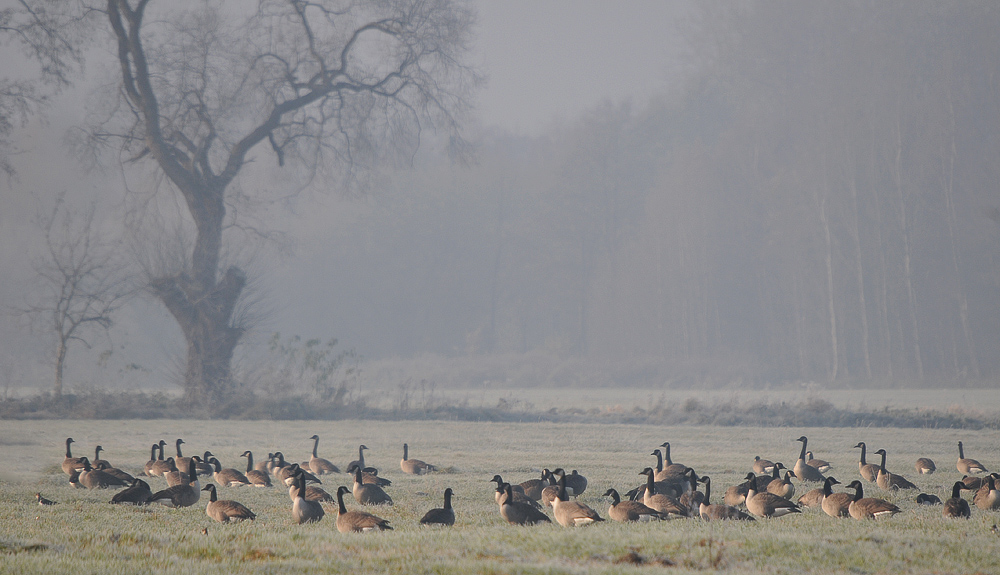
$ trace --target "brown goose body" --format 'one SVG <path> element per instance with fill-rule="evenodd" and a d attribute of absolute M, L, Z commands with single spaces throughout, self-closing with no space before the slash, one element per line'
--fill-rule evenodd
<path fill-rule="evenodd" d="M 231 500 L 218 500 L 215 485 L 210 483 L 201 490 L 210 492 L 210 499 L 206 507 L 206 515 L 221 523 L 228 523 L 232 521 L 252 520 L 257 517 L 252 511 L 242 504 Z"/>
<path fill-rule="evenodd" d="M 993 510 L 1000 509 L 1000 495 L 995 484 L 995 476 L 991 475 L 984 478 L 984 484 L 979 488 L 974 496 L 973 502 L 979 508 L 985 510 Z"/>
<path fill-rule="evenodd" d="M 343 495 L 349 492 L 347 486 L 342 486 L 338 488 L 337 496 L 338 504 L 338 513 L 336 521 L 336 527 L 340 533 L 392 530 L 389 521 L 367 512 L 356 510 L 348 511 L 344 502 Z"/>
<path fill-rule="evenodd" d="M 144 505 L 148 504 L 152 494 L 150 487 L 146 482 L 136 477 L 131 486 L 115 494 L 110 502 L 113 504 L 121 504 Z"/>
<path fill-rule="evenodd" d="M 316 476 L 336 473 L 340 473 L 339 468 L 327 459 L 319 457 L 317 453 L 318 449 L 319 436 L 315 434 L 309 438 L 314 441 L 311 456 L 308 462 L 308 469 Z"/>
<path fill-rule="evenodd" d="M 915 470 L 920 474 L 925 475 L 933 474 L 936 470 L 936 465 L 931 459 L 922 457 L 917 459 L 915 465 Z"/>
<path fill-rule="evenodd" d="M 511 491 L 510 498 L 512 502 L 528 505 L 538 510 L 542 510 L 542 505 L 537 501 L 516 490 L 518 486 L 509 484 L 501 481 L 496 488 L 495 496 L 495 500 L 499 506 L 508 496 L 506 493 L 506 487 L 511 486 Z"/>
<path fill-rule="evenodd" d="M 183 439 L 178 438 L 175 443 L 176 454 L 174 458 L 174 462 L 178 469 L 187 471 L 188 465 L 192 458 L 184 457 L 182 454 L 182 450 L 181 445 L 185 443 Z"/>
<path fill-rule="evenodd" d="M 531 479 L 523 482 L 517 485 L 521 490 L 524 495 L 536 501 L 540 500 L 543 489 L 555 482 L 551 481 L 551 472 L 547 469 L 543 469 L 540 479 Z M 512 485 L 512 489 L 516 486 Z"/>
<path fill-rule="evenodd" d="M 292 514 L 293 521 L 299 524 L 321 521 L 324 516 L 325 512 L 321 504 L 317 501 L 312 501 L 305 498 L 306 486 L 306 481 L 303 475 L 300 474 L 296 476 L 293 487 L 297 489 L 293 498 Z"/>
<path fill-rule="evenodd" d="M 962 518 L 969 518 L 971 515 L 971 509 L 969 503 L 961 497 L 961 491 L 966 487 L 960 480 L 953 485 L 952 497 L 944 502 L 943 514 L 945 517 Z"/>
<path fill-rule="evenodd" d="M 963 444 L 960 440 L 958 443 L 959 452 L 959 456 L 956 467 L 960 473 L 967 474 L 988 473 L 988 470 L 980 463 L 977 460 L 969 458 L 965 458 L 964 453 L 964 448 Z"/>
<path fill-rule="evenodd" d="M 450 526 L 454 525 L 455 519 L 455 515 L 452 503 L 453 490 L 449 487 L 444 492 L 444 500 L 443 507 L 429 510 L 420 520 L 420 524 L 425 525 L 437 525 Z"/>
<path fill-rule="evenodd" d="M 885 465 L 887 455 L 885 449 L 880 449 L 874 453 L 881 455 L 881 462 L 876 479 L 876 484 L 881 488 L 886 490 L 909 489 L 917 489 L 917 487 L 903 476 L 888 472 Z"/>
<path fill-rule="evenodd" d="M 806 436 L 802 436 L 795 441 L 800 441 L 802 444 L 800 455 L 793 468 L 797 478 L 802 481 L 819 482 L 823 482 L 825 479 L 824 475 L 818 469 L 807 464 L 806 456 L 807 442 Z"/>
<path fill-rule="evenodd" d="M 61 465 L 62 470 L 68 475 L 73 475 L 74 472 L 83 469 L 83 465 L 84 457 L 73 457 L 71 451 L 71 445 L 74 441 L 71 437 L 66 439 L 66 452 L 65 457 Z"/>
<path fill-rule="evenodd" d="M 704 500 L 699 506 L 699 514 L 702 519 L 708 521 L 733 520 L 756 521 L 752 516 L 734 506 L 728 505 L 714 505 L 710 503 L 711 487 L 711 480 L 709 476 L 700 477 L 700 481 L 705 484 L 705 496 Z"/>
<path fill-rule="evenodd" d="M 194 505 L 200 498 L 200 488 L 195 469 L 195 462 L 190 459 L 188 468 L 189 476 L 193 478 L 191 483 L 172 486 L 153 494 L 150 498 L 150 503 L 158 503 L 165 506 L 173 508 L 186 507 Z"/>
<path fill-rule="evenodd" d="M 791 477 L 795 477 L 795 473 L 792 471 L 786 471 L 784 479 L 776 479 L 768 483 L 766 490 L 767 492 L 789 500 L 794 496 L 795 488 L 791 481 Z"/>
<path fill-rule="evenodd" d="M 657 481 L 669 481 L 676 476 L 683 476 L 686 472 L 687 466 L 672 461 L 671 454 L 671 446 L 669 442 L 665 442 L 660 446 L 663 450 L 663 469 L 653 478 Z"/>
<path fill-rule="evenodd" d="M 106 460 L 101 460 L 101 464 L 92 466 L 96 469 L 113 476 L 123 481 L 127 484 L 130 484 L 135 478 L 130 474 L 120 469 L 112 467 L 109 464 Z"/>
<path fill-rule="evenodd" d="M 171 487 L 179 485 L 185 485 L 193 481 L 197 481 L 196 466 L 195 469 L 195 474 L 193 477 L 188 474 L 186 467 L 184 471 L 180 471 L 176 466 L 172 456 L 165 461 L 171 466 L 171 470 L 163 473 L 162 477 L 166 480 L 168 487 Z M 198 464 L 192 459 L 189 464 L 190 469 L 190 463 Z M 198 487 L 200 491 L 200 485 Z"/>
<path fill-rule="evenodd" d="M 123 487 L 129 485 L 128 482 L 112 474 L 99 470 L 95 470 L 91 465 L 88 458 L 83 458 L 84 462 L 84 467 L 79 476 L 78 480 L 80 484 L 89 489 L 102 489 L 110 487 Z"/>
<path fill-rule="evenodd" d="M 795 502 L 801 507 L 814 508 L 821 508 L 824 496 L 823 487 L 815 488 L 801 495 Z"/>
<path fill-rule="evenodd" d="M 271 487 L 272 485 L 269 474 L 265 471 L 255 466 L 252 452 L 248 450 L 241 455 L 241 457 L 247 457 L 247 468 L 244 475 L 251 485 L 259 487 Z"/>
<path fill-rule="evenodd" d="M 214 468 L 213 476 L 216 482 L 223 486 L 230 487 L 249 485 L 250 481 L 243 473 L 235 469 L 227 468 L 222 468 L 221 464 L 217 458 L 213 457 L 210 461 Z"/>
<path fill-rule="evenodd" d="M 756 481 L 755 480 L 747 480 L 740 484 L 728 487 L 724 495 L 724 504 L 728 506 L 736 506 L 745 504 L 745 499 L 751 485 L 755 485 Z"/>
<path fill-rule="evenodd" d="M 501 498 L 499 505 L 501 515 L 508 523 L 516 525 L 534 525 L 540 523 L 551 522 L 550 518 L 541 511 L 525 503 L 520 503 L 514 500 L 512 494 L 511 487 L 508 483 L 505 487 L 505 497 Z"/>
<path fill-rule="evenodd" d="M 753 471 L 757 474 L 762 474 L 769 473 L 773 472 L 774 464 L 771 460 L 763 459 L 759 456 L 755 456 L 755 460 L 752 467 Z"/>
<path fill-rule="evenodd" d="M 850 513 L 850 505 L 853 500 L 853 496 L 847 493 L 842 492 L 836 493 L 832 493 L 832 484 L 840 484 L 834 477 L 828 477 L 824 484 L 824 496 L 821 507 L 826 514 L 832 517 L 837 518 L 848 517 Z"/>
<path fill-rule="evenodd" d="M 643 504 L 667 516 L 690 517 L 691 513 L 689 508 L 678 501 L 678 500 L 663 493 L 658 493 L 655 484 L 653 476 L 653 470 L 650 468 L 645 468 L 641 474 L 647 475 L 647 482 L 643 499 Z"/>
<path fill-rule="evenodd" d="M 91 461 L 91 465 L 96 469 L 102 469 L 103 467 L 112 468 L 116 467 L 113 464 L 106 460 L 100 458 L 100 452 L 105 450 L 100 444 L 95 447 L 95 458 Z"/>
<path fill-rule="evenodd" d="M 569 501 L 566 488 L 566 478 L 565 474 L 561 474 L 559 480 L 559 491 L 556 497 L 552 502 L 553 514 L 559 524 L 565 527 L 577 527 L 591 524 L 595 522 L 601 522 L 605 520 L 593 509 L 581 502 L 577 501 Z"/>
<path fill-rule="evenodd" d="M 859 471 L 862 478 L 871 483 L 876 482 L 878 470 L 878 465 L 867 463 L 866 458 L 866 445 L 864 442 L 860 442 L 854 447 L 862 449 L 859 464 Z"/>
<path fill-rule="evenodd" d="M 616 521 L 623 522 L 644 522 L 665 519 L 668 517 L 653 509 L 652 509 L 637 501 L 622 501 L 616 489 L 608 489 L 603 495 L 612 497 L 613 503 L 609 506 L 607 514 L 610 518 Z"/>
<path fill-rule="evenodd" d="M 749 490 L 746 497 L 746 506 L 749 511 L 755 515 L 761 517 L 780 517 L 788 514 L 800 512 L 798 505 L 788 500 L 770 493 L 764 492 L 758 493 L 753 485 Z M 753 478 L 751 472 L 747 477 L 748 481 Z"/>
<path fill-rule="evenodd" d="M 142 474 L 148 476 L 152 476 L 153 468 L 158 460 L 157 456 L 159 445 L 154 443 L 151 447 L 151 451 L 150 458 L 144 465 L 143 472 Z"/>
<path fill-rule="evenodd" d="M 900 509 L 895 505 L 884 500 L 876 498 L 865 498 L 863 494 L 863 487 L 860 481 L 855 480 L 847 488 L 854 488 L 856 492 L 849 506 L 849 513 L 851 517 L 858 520 L 871 519 L 882 517 L 888 517 L 900 512 Z"/>
<path fill-rule="evenodd" d="M 585 492 L 588 484 L 587 478 L 579 474 L 577 470 L 572 470 L 570 474 L 565 474 L 565 471 L 561 467 L 553 471 L 553 475 L 561 475 L 565 477 L 565 485 L 568 495 L 577 498 Z"/>
<path fill-rule="evenodd" d="M 355 480 L 353 488 L 353 494 L 356 500 L 363 505 L 393 505 L 393 500 L 382 488 L 374 484 L 366 484 L 362 483 L 362 473 L 361 469 L 356 469 L 355 474 Z"/>
<path fill-rule="evenodd" d="M 421 460 L 408 458 L 408 444 L 404 443 L 403 446 L 403 457 L 400 462 L 400 468 L 405 473 L 415 475 L 420 475 L 435 471 L 437 470 L 436 466 L 427 463 Z"/>
<path fill-rule="evenodd" d="M 805 453 L 806 464 L 817 469 L 822 473 L 825 473 L 831 469 L 832 469 L 832 465 L 828 461 L 820 459 L 814 458 L 813 454 L 810 450 Z"/>

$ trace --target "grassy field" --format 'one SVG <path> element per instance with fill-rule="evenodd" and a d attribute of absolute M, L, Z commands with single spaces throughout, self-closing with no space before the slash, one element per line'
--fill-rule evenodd
<path fill-rule="evenodd" d="M 835 520 L 817 511 L 749 524 L 724 524 L 689 519 L 633 526 L 607 522 L 580 529 L 564 529 L 556 524 L 518 529 L 501 519 L 488 480 L 497 472 L 516 483 L 536 476 L 541 467 L 579 469 L 591 482 L 581 499 L 606 516 L 608 501 L 600 496 L 609 486 L 624 491 L 640 484 L 639 470 L 656 462 L 649 452 L 669 439 L 675 459 L 713 477 L 714 502 L 747 472 L 756 454 L 791 465 L 798 455 L 798 435 L 806 434 L 816 455 L 834 463 L 833 475 L 845 483 L 858 477 L 856 441 L 867 441 L 871 452 L 883 446 L 889 453 L 888 467 L 916 482 L 921 489 L 946 498 L 955 479 L 956 441 L 964 440 L 967 454 L 991 468 L 1000 468 L 1000 432 L 910 429 L 673 427 L 584 424 L 514 424 L 446 422 L 222 422 L 157 420 L 153 421 L 0 421 L 0 572 L 7 573 L 166 573 L 389 572 L 412 573 L 570 573 L 697 572 L 716 569 L 732 573 L 1000 573 L 1000 537 L 992 529 L 1000 515 L 974 508 L 971 521 L 944 519 L 940 507 L 919 507 L 913 502 L 916 492 L 886 493 L 873 486 L 866 493 L 898 503 L 904 513 L 876 522 Z M 236 499 L 255 510 L 257 521 L 231 525 L 219 525 L 204 515 L 204 501 L 185 509 L 115 507 L 108 504 L 113 491 L 72 489 L 60 469 L 66 436 L 76 439 L 74 455 L 92 455 L 93 445 L 104 445 L 103 456 L 128 471 L 140 471 L 155 440 L 185 438 L 188 456 L 210 449 L 228 466 L 242 468 L 245 448 L 261 455 L 280 449 L 294 462 L 308 458 L 313 433 L 321 435 L 320 454 L 341 466 L 356 457 L 359 442 L 371 447 L 365 458 L 394 483 L 387 489 L 397 504 L 374 512 L 392 522 L 394 532 L 342 535 L 334 529 L 335 506 L 320 524 L 292 525 L 287 489 L 220 488 L 220 498 Z M 426 510 L 440 505 L 444 488 L 453 487 L 458 521 L 453 529 L 422 529 L 416 523 Z M 418 477 L 403 475 L 398 466 L 403 441 L 411 445 L 411 456 L 442 466 L 446 471 Z M 933 457 L 940 471 L 918 478 L 911 467 L 917 456 Z M 325 478 L 323 488 L 332 493 L 349 478 L 342 475 Z M 60 504 L 42 509 L 32 499 L 37 490 Z M 798 484 L 796 497 L 815 485 Z M 165 483 L 152 478 L 154 491 Z"/>

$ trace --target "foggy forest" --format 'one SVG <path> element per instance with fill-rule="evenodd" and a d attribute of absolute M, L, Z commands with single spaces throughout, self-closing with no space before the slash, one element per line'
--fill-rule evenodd
<path fill-rule="evenodd" d="M 1000 47 L 1000 11 L 993 2 L 857 0 L 841 2 L 695 2 L 664 30 L 678 37 L 670 88 L 643 101 L 604 101 L 527 134 L 478 122 L 471 79 L 469 116 L 423 134 L 419 145 L 374 163 L 360 186 L 338 164 L 306 174 L 278 164 L 265 138 L 228 208 L 221 262 L 211 269 L 223 280 L 237 262 L 249 276 L 232 321 L 242 321 L 230 376 L 240 385 L 264 388 L 298 339 L 327 342 L 360 379 L 420 377 L 453 369 L 450 385 L 474 385 L 488 377 L 515 385 L 751 388 L 811 381 L 830 386 L 994 387 L 1000 370 Z M 81 207 L 100 200 L 93 225 L 131 283 L 129 301 L 116 301 L 107 320 L 66 358 L 66 385 L 180 389 L 185 373 L 186 338 L 148 280 L 161 249 L 191 249 L 195 229 L 168 177 L 147 167 L 143 178 L 115 176 L 139 170 L 119 155 L 98 190 L 58 196 Z M 58 190 L 24 190 L 16 175 L 21 124 L 8 107 L 4 133 L 12 175 L 0 194 L 21 211 L 3 216 L 4 271 L 0 294 L 9 310 L 24 311 L 27 293 L 39 293 L 38 263 L 44 234 L 31 214 L 51 214 Z M 5 387 L 50 391 L 56 344 L 48 324 L 8 312 L 0 321 Z M 133 218 L 139 201 L 157 205 L 154 217 Z M 452 128 L 459 127 L 468 145 L 457 150 Z"/>

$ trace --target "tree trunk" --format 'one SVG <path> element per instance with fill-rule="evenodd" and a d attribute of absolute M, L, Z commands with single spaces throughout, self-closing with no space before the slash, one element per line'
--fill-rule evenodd
<path fill-rule="evenodd" d="M 55 366 L 55 377 L 53 393 L 55 398 L 61 398 L 63 390 L 63 384 L 64 366 L 67 350 L 66 340 L 64 339 L 60 341 L 57 352 L 57 356 Z"/>

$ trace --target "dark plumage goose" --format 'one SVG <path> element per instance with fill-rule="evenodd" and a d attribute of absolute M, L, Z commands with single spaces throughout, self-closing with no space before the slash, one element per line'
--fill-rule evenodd
<path fill-rule="evenodd" d="M 380 487 L 373 484 L 366 484 L 362 483 L 362 473 L 361 469 L 356 469 L 355 474 L 355 480 L 353 488 L 353 494 L 356 500 L 363 505 L 393 505 L 393 499 Z"/>
<path fill-rule="evenodd" d="M 323 489 L 317 486 L 307 484 L 304 498 L 309 501 L 324 502 L 334 502 L 335 498 Z M 297 482 L 294 482 L 289 488 L 289 497 L 293 502 L 299 491 Z"/>
<path fill-rule="evenodd" d="M 343 497 L 350 490 L 345 486 L 340 486 L 337 493 L 338 507 L 338 514 L 336 522 L 337 529 L 342 533 L 393 530 L 388 521 L 370 513 L 356 510 L 348 511 L 345 505 Z"/>
<path fill-rule="evenodd" d="M 821 507 L 825 513 L 834 518 L 848 517 L 849 513 L 850 505 L 853 500 L 853 496 L 844 492 L 832 493 L 832 485 L 841 483 L 832 477 L 828 477 L 824 483 L 824 496 Z"/>
<path fill-rule="evenodd" d="M 101 460 L 100 465 L 93 465 L 94 469 L 98 470 L 113 476 L 123 481 L 127 484 L 132 482 L 134 478 L 132 475 L 122 470 L 110 466 L 110 464 L 105 460 Z"/>
<path fill-rule="evenodd" d="M 316 475 L 323 475 L 327 474 L 340 473 L 339 468 L 327 459 L 318 457 L 317 453 L 319 440 L 319 436 L 315 434 L 309 438 L 314 441 L 311 456 L 308 464 L 309 470 Z"/>
<path fill-rule="evenodd" d="M 214 474 L 215 470 L 211 462 L 214 457 L 214 454 L 206 450 L 200 459 L 196 461 L 196 471 L 199 476 L 211 476 Z"/>
<path fill-rule="evenodd" d="M 144 505 L 148 504 L 153 494 L 148 484 L 141 479 L 135 477 L 131 486 L 115 494 L 110 502 L 113 504 L 121 504 Z"/>
<path fill-rule="evenodd" d="M 995 510 L 1000 509 L 1000 493 L 995 486 L 996 480 L 995 475 L 991 475 L 984 478 L 984 484 L 977 490 L 973 500 L 974 504 L 981 509 L 988 510 Z"/>
<path fill-rule="evenodd" d="M 292 515 L 294 521 L 298 524 L 321 521 L 325 513 L 321 504 L 316 501 L 311 501 L 305 498 L 306 486 L 306 480 L 302 474 L 295 475 L 295 482 L 296 492 L 293 498 Z"/>
<path fill-rule="evenodd" d="M 952 497 L 944 502 L 943 515 L 946 517 L 954 517 L 969 518 L 971 515 L 971 510 L 968 502 L 961 497 L 961 492 L 965 487 L 964 483 L 957 481 L 953 486 Z"/>
<path fill-rule="evenodd" d="M 83 458 L 84 462 L 84 469 L 81 471 L 78 479 L 80 484 L 89 489 L 127 486 L 128 482 L 113 475 L 93 468 L 87 458 Z"/>
<path fill-rule="evenodd" d="M 449 487 L 444 492 L 444 503 L 442 508 L 437 508 L 429 510 L 420 520 L 420 524 L 425 525 L 437 525 L 452 526 L 455 521 L 455 514 L 452 505 L 452 501 L 453 490 Z"/>
<path fill-rule="evenodd" d="M 560 468 L 559 472 L 564 474 L 566 481 L 566 488 L 568 493 L 574 497 L 578 497 L 586 491 L 588 484 L 587 477 L 580 475 L 576 469 L 572 470 L 570 474 L 566 475 Z"/>
<path fill-rule="evenodd" d="M 607 513 L 610 518 L 616 521 L 623 522 L 645 522 L 657 520 L 667 519 L 667 516 L 637 501 L 621 501 L 619 493 L 615 489 L 611 488 L 604 493 L 605 497 L 612 496 L 612 502 L 608 509 Z"/>
<path fill-rule="evenodd" d="M 189 483 L 172 486 L 166 489 L 153 494 L 150 498 L 150 503 L 157 503 L 171 508 L 186 507 L 194 505 L 200 498 L 200 486 L 197 476 L 195 466 L 195 460 L 189 460 L 188 475 L 193 480 Z"/>
<path fill-rule="evenodd" d="M 689 508 L 681 504 L 678 500 L 663 493 L 658 493 L 656 487 L 653 476 L 654 474 L 652 468 L 645 468 L 640 474 L 647 476 L 647 482 L 642 502 L 648 507 L 668 516 L 675 517 L 690 517 L 691 512 Z"/>
<path fill-rule="evenodd" d="M 72 475 L 76 471 L 83 469 L 83 465 L 84 457 L 73 457 L 71 451 L 71 444 L 75 441 L 71 437 L 66 439 L 66 454 L 61 466 L 62 470 L 68 475 Z"/>
<path fill-rule="evenodd" d="M 558 481 L 559 491 L 556 497 L 552 502 L 553 514 L 559 524 L 565 527 L 578 527 L 604 521 L 604 519 L 593 509 L 581 502 L 568 500 L 566 485 L 566 477 L 563 472 Z"/>
<path fill-rule="evenodd" d="M 825 480 L 823 473 L 816 468 L 808 465 L 806 460 L 807 440 L 806 436 L 801 436 L 796 440 L 802 443 L 800 454 L 793 468 L 796 475 L 801 481 L 822 482 Z"/>
<path fill-rule="evenodd" d="M 403 446 L 403 457 L 400 462 L 400 467 L 403 472 L 408 474 L 419 475 L 425 474 L 437 470 L 436 466 L 427 463 L 421 460 L 408 458 L 408 444 L 404 443 Z"/>
<path fill-rule="evenodd" d="M 194 464 L 195 476 L 190 476 L 187 470 L 191 469 L 190 465 L 182 471 L 174 463 L 174 458 L 172 457 L 166 460 L 169 464 L 173 466 L 173 469 L 163 474 L 163 476 L 169 487 L 180 485 L 184 485 L 193 482 L 198 481 L 197 468 L 197 464 L 200 457 L 196 456 L 190 458 L 190 463 Z M 201 487 L 200 483 L 197 487 L 200 492 Z"/>
<path fill-rule="evenodd" d="M 754 472 L 758 474 L 772 473 L 775 464 L 771 461 L 766 459 L 763 459 L 759 456 L 755 456 L 755 460 L 752 467 Z"/>
<path fill-rule="evenodd" d="M 888 472 L 885 466 L 887 455 L 885 449 L 880 449 L 874 453 L 882 456 L 876 480 L 877 485 L 883 489 L 887 490 L 906 489 L 915 489 L 918 487 L 902 476 Z"/>
<path fill-rule="evenodd" d="M 936 470 L 936 466 L 932 459 L 926 458 L 921 457 L 916 460 L 915 466 L 915 470 L 920 474 L 933 474 Z"/>
<path fill-rule="evenodd" d="M 38 505 L 43 506 L 48 506 L 55 505 L 57 502 L 44 498 L 41 493 L 36 493 L 35 496 Z"/>
<path fill-rule="evenodd" d="M 247 457 L 247 469 L 244 475 L 251 485 L 259 487 L 270 487 L 272 486 L 269 474 L 265 471 L 258 469 L 254 464 L 253 455 L 251 451 L 247 450 L 240 457 Z"/>
<path fill-rule="evenodd" d="M 275 468 L 274 476 L 288 487 L 296 480 L 296 476 L 301 472 L 305 481 L 321 484 L 323 483 L 319 478 L 304 469 L 297 463 L 281 466 Z M 283 463 L 283 456 L 279 451 L 279 463 Z"/>
<path fill-rule="evenodd" d="M 705 499 L 699 506 L 699 514 L 702 519 L 708 521 L 731 520 L 735 520 L 756 521 L 753 517 L 734 506 L 726 505 L 714 505 L 710 503 L 711 478 L 707 476 L 703 476 L 699 480 L 705 484 Z"/>
<path fill-rule="evenodd" d="M 943 504 L 941 500 L 937 495 L 925 493 L 920 493 L 915 497 L 915 502 L 920 505 L 936 505 Z M 964 483 L 963 486 L 964 489 Z"/>
<path fill-rule="evenodd" d="M 209 501 L 206 507 L 206 515 L 221 523 L 228 523 L 231 521 L 254 520 L 256 516 L 252 511 L 242 504 L 231 500 L 217 500 L 216 485 L 209 483 L 201 490 L 209 491 L 210 497 Z"/>
<path fill-rule="evenodd" d="M 755 486 L 751 486 L 747 494 L 745 502 L 748 510 L 755 515 L 762 517 L 780 517 L 788 514 L 800 512 L 799 507 L 794 503 L 788 500 L 770 493 L 765 492 L 757 493 Z M 749 480 L 754 478 L 754 473 L 749 473 L 746 479 Z"/>
<path fill-rule="evenodd" d="M 866 463 L 866 446 L 865 442 L 859 442 L 854 448 L 861 448 L 861 452 L 859 464 L 859 471 L 863 479 L 869 482 L 876 482 L 878 470 L 878 465 Z"/>
<path fill-rule="evenodd" d="M 988 471 L 985 467 L 975 459 L 965 458 L 964 453 L 964 448 L 963 444 L 960 440 L 958 443 L 959 456 L 956 467 L 960 473 L 966 474 L 987 473 Z"/>
<path fill-rule="evenodd" d="M 875 498 L 865 498 L 863 494 L 863 487 L 860 481 L 855 480 L 846 488 L 854 488 L 856 492 L 849 506 L 849 513 L 852 518 L 860 520 L 867 519 L 872 519 L 880 517 L 887 517 L 901 511 L 897 506 L 881 499 Z"/>
<path fill-rule="evenodd" d="M 216 482 L 223 486 L 232 487 L 241 486 L 250 484 L 249 479 L 241 472 L 235 469 L 227 468 L 222 468 L 221 464 L 217 458 L 212 457 L 211 462 L 214 468 L 214 472 L 213 476 Z"/>
<path fill-rule="evenodd" d="M 523 503 L 515 502 L 512 494 L 511 487 L 508 483 L 505 487 L 506 493 L 499 504 L 501 515 L 508 523 L 518 525 L 532 525 L 545 522 L 551 522 L 548 516 L 541 511 L 530 505 Z"/>

